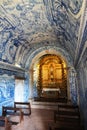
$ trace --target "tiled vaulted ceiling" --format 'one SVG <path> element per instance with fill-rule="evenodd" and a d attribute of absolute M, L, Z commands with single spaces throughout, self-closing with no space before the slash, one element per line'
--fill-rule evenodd
<path fill-rule="evenodd" d="M 34 47 L 38 45 L 36 44 L 42 43 L 44 44 L 45 42 L 50 43 L 50 44 L 54 42 L 60 46 L 61 48 L 65 50 L 74 58 L 75 51 L 78 37 L 78 33 L 80 21 L 81 11 L 83 1 L 81 0 L 0 0 L 0 60 L 6 62 L 11 63 L 11 64 L 15 62 L 15 57 L 22 55 L 24 58 L 29 51 L 30 50 Z"/>

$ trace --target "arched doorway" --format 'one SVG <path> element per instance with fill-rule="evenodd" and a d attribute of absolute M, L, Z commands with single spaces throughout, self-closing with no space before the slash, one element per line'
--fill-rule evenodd
<path fill-rule="evenodd" d="M 42 98 L 50 98 L 54 99 L 63 98 L 67 99 L 67 66 L 65 61 L 59 56 L 52 54 L 46 54 L 41 57 L 40 58 L 34 65 L 33 72 L 34 88 L 32 89 L 34 89 L 33 93 L 34 91 L 34 96 Z"/>

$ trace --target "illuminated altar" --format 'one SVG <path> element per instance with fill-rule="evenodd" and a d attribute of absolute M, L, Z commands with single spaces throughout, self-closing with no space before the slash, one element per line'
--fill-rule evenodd
<path fill-rule="evenodd" d="M 37 86 L 38 96 L 41 97 L 54 98 L 65 97 L 67 94 L 67 74 L 66 63 L 59 57 L 55 55 L 47 55 L 43 57 L 37 65 L 38 69 L 37 70 L 39 71 L 34 71 L 35 79 L 36 80 L 37 78 Z"/>
<path fill-rule="evenodd" d="M 43 88 L 42 90 L 42 94 L 44 91 L 58 91 L 60 94 L 60 88 Z"/>
<path fill-rule="evenodd" d="M 43 88 L 42 90 L 41 97 L 45 97 L 54 98 L 58 98 L 59 97 L 59 93 L 61 93 L 60 90 L 60 88 Z"/>

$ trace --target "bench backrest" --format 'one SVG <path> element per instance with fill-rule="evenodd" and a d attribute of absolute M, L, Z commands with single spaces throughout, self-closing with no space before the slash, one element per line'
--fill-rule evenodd
<path fill-rule="evenodd" d="M 30 102 L 14 102 L 14 106 L 15 108 L 28 109 L 29 113 L 28 113 L 30 116 L 31 112 L 31 107 Z"/>
<path fill-rule="evenodd" d="M 9 115 L 9 111 L 11 111 L 11 112 L 14 116 L 14 113 L 18 111 L 19 112 L 20 120 L 20 124 L 23 119 L 23 113 L 21 108 L 18 108 L 6 106 L 2 106 L 2 116 L 4 116 Z"/>

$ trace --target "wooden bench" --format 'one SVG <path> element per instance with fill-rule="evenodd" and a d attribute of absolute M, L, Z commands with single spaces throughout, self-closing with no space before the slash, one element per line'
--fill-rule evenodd
<path fill-rule="evenodd" d="M 0 130 L 11 130 L 11 124 L 9 122 L 7 117 L 1 116 L 0 117 Z"/>
<path fill-rule="evenodd" d="M 64 120 L 70 122 L 70 121 L 73 122 L 80 123 L 80 114 L 78 106 L 69 105 L 65 104 L 61 104 L 63 105 L 58 105 L 58 111 L 54 111 L 54 120 L 55 122 L 60 120 L 63 121 Z"/>
<path fill-rule="evenodd" d="M 54 121 L 53 125 L 52 122 L 49 126 L 49 130 L 83 130 L 83 129 L 80 122 L 80 116 L 79 107 L 78 106 L 74 106 L 70 104 L 59 104 L 58 106 L 58 110 L 56 111 L 54 111 Z"/>
<path fill-rule="evenodd" d="M 75 125 L 72 123 L 58 122 L 59 123 L 54 123 L 53 125 L 52 122 L 49 126 L 49 130 L 84 130 L 82 126 L 78 125 Z"/>
<path fill-rule="evenodd" d="M 30 115 L 31 113 L 31 107 L 30 102 L 14 102 L 14 108 L 21 108 L 24 114 L 25 115 Z M 28 112 L 25 111 L 27 111 L 28 109 Z M 23 111 L 23 110 L 24 110 L 24 111 Z"/>
<path fill-rule="evenodd" d="M 60 121 L 63 122 L 76 124 L 80 124 L 80 122 L 79 118 L 72 116 L 74 117 L 70 116 L 64 115 L 63 116 L 58 114 L 57 116 L 56 114 L 56 117 L 54 121 L 56 122 Z"/>
<path fill-rule="evenodd" d="M 58 111 L 62 109 L 62 110 L 66 109 L 64 110 L 71 111 L 79 111 L 79 107 L 77 105 L 75 106 L 71 104 L 59 104 L 58 107 Z"/>
<path fill-rule="evenodd" d="M 10 115 L 19 116 L 19 120 L 20 124 L 23 119 L 23 114 L 22 109 L 13 107 L 6 106 L 2 106 L 2 116 Z"/>

